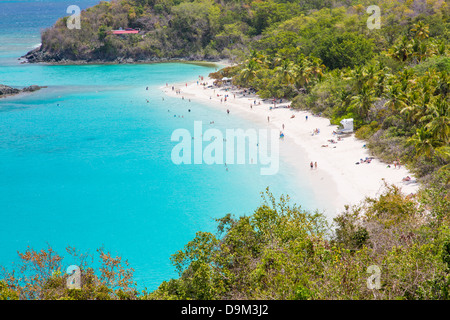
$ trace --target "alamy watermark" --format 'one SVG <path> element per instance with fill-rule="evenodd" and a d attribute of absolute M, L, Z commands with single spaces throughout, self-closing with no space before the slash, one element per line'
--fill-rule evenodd
<path fill-rule="evenodd" d="M 76 29 L 81 29 L 81 10 L 79 6 L 75 5 L 71 5 L 67 8 L 66 13 L 72 14 L 68 18 L 66 22 L 67 28 L 71 30 Z"/>
<path fill-rule="evenodd" d="M 261 164 L 260 171 L 261 175 L 273 175 L 277 173 L 279 169 L 279 146 L 280 134 L 277 130 L 265 129 L 248 129 L 244 131 L 243 129 L 226 129 L 224 134 L 220 130 L 213 128 L 209 128 L 203 132 L 203 125 L 202 121 L 194 121 L 194 125 L 193 136 L 189 130 L 182 128 L 174 130 L 171 136 L 171 141 L 178 142 L 173 148 L 171 154 L 171 158 L 173 163 L 178 165 L 183 164 L 247 164 Z M 205 146 L 203 142 L 208 142 Z"/>
<path fill-rule="evenodd" d="M 366 10 L 367 13 L 372 15 L 368 17 L 367 22 L 367 26 L 370 30 L 375 29 L 380 29 L 381 27 L 381 11 L 379 6 L 375 5 L 370 5 Z"/>
<path fill-rule="evenodd" d="M 66 271 L 69 275 L 66 282 L 66 285 L 68 289 L 81 289 L 81 269 L 76 265 L 72 265 L 68 267 Z"/>
<path fill-rule="evenodd" d="M 366 272 L 371 274 L 367 279 L 367 288 L 371 290 L 377 289 L 381 289 L 381 268 L 376 265 L 372 265 L 367 268 Z"/>

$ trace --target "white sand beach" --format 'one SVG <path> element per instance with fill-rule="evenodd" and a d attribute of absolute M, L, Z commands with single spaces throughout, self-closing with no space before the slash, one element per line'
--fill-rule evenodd
<path fill-rule="evenodd" d="M 384 182 L 397 185 L 406 194 L 416 193 L 419 187 L 414 177 L 403 165 L 395 167 L 392 163 L 389 169 L 387 164 L 375 158 L 368 162 L 355 163 L 370 156 L 364 141 L 355 138 L 354 134 L 346 135 L 338 135 L 343 138 L 338 142 L 338 136 L 332 133 L 337 130 L 338 126 L 331 125 L 328 119 L 313 115 L 309 112 L 293 110 L 285 107 L 291 103 L 286 100 L 276 104 L 276 109 L 271 101 L 264 101 L 256 96 L 247 94 L 243 95 L 242 90 L 223 87 L 206 88 L 213 84 L 213 80 L 206 77 L 198 85 L 197 80 L 186 84 L 178 85 L 170 84 L 161 88 L 167 95 L 182 98 L 195 100 L 223 110 L 244 117 L 263 123 L 284 133 L 285 139 L 291 142 L 293 146 L 287 154 L 282 155 L 286 161 L 293 163 L 298 170 L 295 174 L 301 179 L 307 179 L 319 202 L 328 203 L 321 208 L 325 209 L 327 217 L 333 217 L 347 205 L 356 205 L 367 196 L 372 197 L 377 195 L 383 190 Z M 310 169 L 310 162 L 317 162 L 317 169 Z M 411 176 L 411 181 L 401 181 L 406 176 Z M 314 129 L 319 129 L 320 133 L 313 135 Z M 225 94 L 229 95 L 226 102 L 224 98 Z M 206 82 L 206 86 L 201 85 L 202 82 Z M 180 89 L 179 95 L 175 92 Z M 334 140 L 334 144 L 328 140 Z"/>

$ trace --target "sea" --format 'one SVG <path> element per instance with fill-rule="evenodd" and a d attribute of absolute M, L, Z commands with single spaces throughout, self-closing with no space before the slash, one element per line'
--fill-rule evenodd
<path fill-rule="evenodd" d="M 289 195 L 292 203 L 309 210 L 315 210 L 316 201 L 306 182 L 295 174 L 294 164 L 281 158 L 278 173 L 273 175 L 261 175 L 260 164 L 175 164 L 170 155 L 176 143 L 170 138 L 176 129 L 193 130 L 195 121 L 201 121 L 207 129 L 213 127 L 223 132 L 227 129 L 260 129 L 266 126 L 199 102 L 167 96 L 162 90 L 165 85 L 197 80 L 199 75 L 207 76 L 221 65 L 170 63 L 103 65 L 69 65 L 21 64 L 18 58 L 40 45 L 40 32 L 55 23 L 58 18 L 67 15 L 66 10 L 71 5 L 77 5 L 82 9 L 97 4 L 96 0 L 27 0 L 1 1 L 0 7 L 0 84 L 21 88 L 31 85 L 47 86 L 37 92 L 0 99 L 0 266 L 10 270 L 19 263 L 18 253 L 30 249 L 39 250 L 51 247 L 62 256 L 68 256 L 64 249 L 69 246 L 98 258 L 96 250 L 100 248 L 127 261 L 133 272 L 139 290 L 155 290 L 164 280 L 179 277 L 169 258 L 193 239 L 198 231 L 216 232 L 216 219 L 231 213 L 237 217 L 252 214 L 262 202 L 261 193 L 268 187 L 275 197 Z M 74 262 L 68 258 L 62 261 L 64 270 Z M 287 148 L 280 140 L 280 153 Z"/>

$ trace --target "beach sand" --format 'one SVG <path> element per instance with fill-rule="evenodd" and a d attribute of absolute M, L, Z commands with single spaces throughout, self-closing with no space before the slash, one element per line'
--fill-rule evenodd
<path fill-rule="evenodd" d="M 367 197 L 375 197 L 383 191 L 384 182 L 400 187 L 404 194 L 409 194 L 417 192 L 419 185 L 412 174 L 403 166 L 395 168 L 375 158 L 369 163 L 355 164 L 366 157 L 371 157 L 365 146 L 365 141 L 354 138 L 354 134 L 340 136 L 343 140 L 337 141 L 339 135 L 333 135 L 333 131 L 337 130 L 338 126 L 330 124 L 328 119 L 313 115 L 309 112 L 284 108 L 291 103 L 285 100 L 275 108 L 271 101 L 264 101 L 255 95 L 243 95 L 241 90 L 223 87 L 206 88 L 213 84 L 213 80 L 207 77 L 203 78 L 207 85 L 203 86 L 196 81 L 185 84 L 171 84 L 160 88 L 163 92 L 170 96 L 198 101 L 223 110 L 225 114 L 228 108 L 233 114 L 266 124 L 269 127 L 284 132 L 286 143 L 293 143 L 288 153 L 281 154 L 284 160 L 294 164 L 298 171 L 294 173 L 299 179 L 306 180 L 319 203 L 318 209 L 324 210 L 327 217 L 332 218 L 338 213 L 343 211 L 345 205 L 357 205 Z M 317 169 L 310 169 L 310 162 L 317 162 Z M 401 181 L 406 176 L 413 178 L 409 182 Z M 315 129 L 319 129 L 320 133 L 312 135 Z M 329 143 L 330 138 L 338 143 Z M 228 100 L 223 99 L 228 93 Z M 176 90 L 182 91 L 177 95 Z"/>

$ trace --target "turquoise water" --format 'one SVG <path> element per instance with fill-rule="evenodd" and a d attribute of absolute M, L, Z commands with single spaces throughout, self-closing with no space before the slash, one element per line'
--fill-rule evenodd
<path fill-rule="evenodd" d="M 175 165 L 171 160 L 171 151 L 176 143 L 169 140 L 174 129 L 185 128 L 192 132 L 194 121 L 201 121 L 209 129 L 209 121 L 214 121 L 214 127 L 222 131 L 233 128 L 258 129 L 258 125 L 202 104 L 165 96 L 160 87 L 167 84 L 196 80 L 198 75 L 208 75 L 215 67 L 176 63 L 137 65 L 102 65 L 78 66 L 21 65 L 14 58 L 25 53 L 38 34 L 36 30 L 25 35 L 17 35 L 17 47 L 12 45 L 12 35 L 0 37 L 0 83 L 20 87 L 36 84 L 49 87 L 34 93 L 0 100 L 0 265 L 8 267 L 17 260 L 17 251 L 23 251 L 29 246 L 40 249 L 50 245 L 62 255 L 67 244 L 93 254 L 100 246 L 128 260 L 135 271 L 135 279 L 141 288 L 155 289 L 164 280 L 177 276 L 169 260 L 171 254 L 180 249 L 200 230 L 214 231 L 214 219 L 229 213 L 237 215 L 251 214 L 261 202 L 260 194 L 268 185 L 276 196 L 287 193 L 298 203 L 307 208 L 314 208 L 314 196 L 291 174 L 292 168 L 282 160 L 278 174 L 271 176 L 262 176 L 258 165 L 229 165 L 228 172 L 223 165 Z"/>

